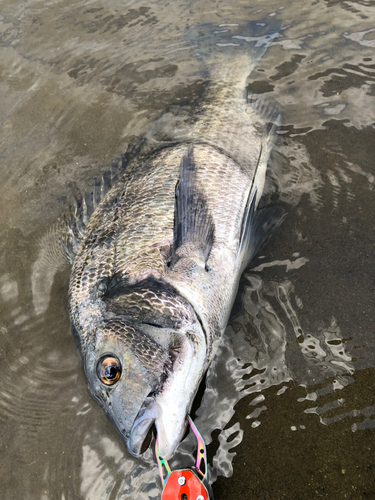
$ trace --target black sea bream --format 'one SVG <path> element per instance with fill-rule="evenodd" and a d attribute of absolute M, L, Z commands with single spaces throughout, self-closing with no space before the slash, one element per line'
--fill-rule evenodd
<path fill-rule="evenodd" d="M 191 119 L 169 144 L 129 162 L 123 175 L 101 201 L 88 222 L 74 258 L 69 293 L 71 323 L 79 339 L 85 371 L 91 391 L 119 430 L 131 454 L 138 457 L 151 426 L 155 423 L 161 456 L 167 459 L 173 454 L 184 433 L 186 419 L 200 382 L 211 361 L 217 343 L 226 327 L 242 272 L 283 215 L 282 209 L 275 207 L 257 209 L 264 187 L 267 164 L 279 116 L 275 109 L 256 96 L 246 99 L 246 81 L 248 74 L 272 38 L 272 33 L 256 37 L 231 34 L 224 26 L 216 31 L 204 26 L 201 45 L 195 47 L 198 57 L 212 54 L 208 87 L 204 99 L 191 104 Z M 217 44 L 213 41 L 220 29 L 231 43 Z"/>

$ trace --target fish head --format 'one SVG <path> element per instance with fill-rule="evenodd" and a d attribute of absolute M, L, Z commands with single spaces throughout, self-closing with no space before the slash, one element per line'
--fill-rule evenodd
<path fill-rule="evenodd" d="M 120 433 L 131 455 L 138 457 L 146 450 L 149 441 L 150 429 L 155 425 L 158 437 L 160 454 L 167 459 L 172 456 L 183 436 L 186 428 L 186 417 L 190 409 L 206 367 L 206 344 L 204 334 L 198 320 L 193 324 L 178 330 L 163 328 L 151 325 L 130 325 L 120 319 L 108 321 L 98 330 L 95 341 L 84 353 L 84 366 L 90 390 L 94 397 L 101 405 Z"/>
<path fill-rule="evenodd" d="M 129 449 L 133 455 L 138 456 L 142 451 L 141 446 L 155 420 L 156 415 L 151 415 L 150 396 L 159 390 L 162 386 L 170 363 L 168 352 L 155 342 L 132 325 L 119 320 L 105 321 L 97 330 L 95 340 L 88 345 L 83 354 L 85 371 L 91 393 L 101 405 L 121 435 L 124 441 L 128 445 L 134 421 L 139 414 L 144 414 L 145 407 L 149 408 L 147 421 L 143 419 L 142 431 L 144 438 L 137 450 Z"/>

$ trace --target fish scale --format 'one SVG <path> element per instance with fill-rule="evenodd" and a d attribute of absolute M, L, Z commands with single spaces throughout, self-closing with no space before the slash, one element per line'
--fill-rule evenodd
<path fill-rule="evenodd" d="M 128 185 L 128 198 L 124 204 L 121 220 L 121 224 L 124 229 L 117 237 L 117 255 L 115 272 L 131 277 L 136 276 L 152 268 L 155 272 L 162 273 L 165 268 L 165 260 L 160 254 L 160 248 L 166 245 L 170 245 L 173 239 L 173 211 L 175 186 L 178 178 L 178 170 L 170 166 L 178 162 L 182 152 L 180 148 L 176 150 L 165 150 L 145 164 L 138 165 L 143 172 L 149 169 L 150 173 L 133 180 Z"/>
<path fill-rule="evenodd" d="M 160 322 L 174 327 L 179 326 L 192 316 L 191 311 L 191 306 L 175 294 L 169 293 L 165 293 L 158 291 L 153 293 L 145 284 L 135 291 L 128 293 L 123 293 L 117 297 L 109 298 L 107 310 L 121 316 L 126 311 L 126 318 L 137 318 L 142 317 L 143 321 L 156 323 Z M 175 314 L 177 310 L 180 314 Z"/>
<path fill-rule="evenodd" d="M 119 320 L 114 319 L 110 320 L 104 321 L 101 330 L 101 336 L 112 335 L 115 333 L 119 338 L 123 338 L 131 350 L 147 369 L 151 370 L 164 369 L 165 365 L 169 366 L 169 355 L 161 346 L 147 336 L 139 334 L 135 328 L 130 325 L 124 325 L 124 323 Z"/>

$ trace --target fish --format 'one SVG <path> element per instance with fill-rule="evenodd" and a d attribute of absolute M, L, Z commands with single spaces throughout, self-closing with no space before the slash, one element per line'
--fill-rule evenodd
<path fill-rule="evenodd" d="M 144 452 L 146 437 L 155 425 L 161 457 L 168 459 L 173 455 L 185 432 L 186 420 L 199 386 L 209 366 L 227 324 L 242 273 L 284 216 L 283 208 L 271 206 L 260 208 L 268 161 L 280 120 L 278 109 L 260 96 L 246 96 L 246 78 L 271 41 L 276 31 L 268 29 L 261 35 L 247 37 L 227 29 L 216 30 L 206 25 L 195 29 L 196 42 L 192 49 L 206 64 L 210 75 L 204 97 L 191 104 L 189 116 L 168 141 L 162 141 L 151 151 L 131 156 L 121 177 L 101 199 L 86 224 L 74 251 L 69 287 L 69 313 L 73 332 L 77 338 L 90 391 L 103 408 L 121 435 L 130 454 L 137 458 Z M 222 32 L 226 43 L 219 44 L 215 35 Z"/>

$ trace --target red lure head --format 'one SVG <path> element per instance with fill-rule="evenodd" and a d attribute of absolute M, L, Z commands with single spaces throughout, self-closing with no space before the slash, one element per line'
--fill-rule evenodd
<path fill-rule="evenodd" d="M 161 500 L 210 500 L 207 489 L 198 477 L 198 475 L 192 469 L 184 469 L 171 472 L 167 479 L 162 493 Z"/>

